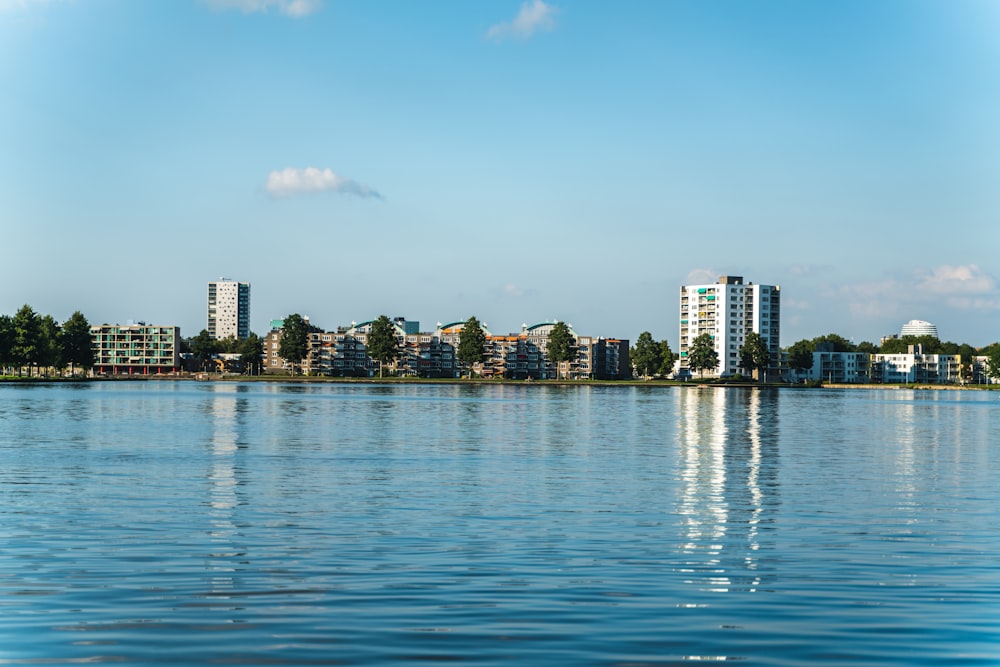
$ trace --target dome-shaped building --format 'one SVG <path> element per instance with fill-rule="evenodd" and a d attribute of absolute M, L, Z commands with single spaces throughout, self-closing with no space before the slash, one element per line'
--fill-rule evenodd
<path fill-rule="evenodd" d="M 921 320 L 911 320 L 902 326 L 900 337 L 911 336 L 917 337 L 930 335 L 938 339 L 938 333 L 935 325 L 929 322 Z"/>

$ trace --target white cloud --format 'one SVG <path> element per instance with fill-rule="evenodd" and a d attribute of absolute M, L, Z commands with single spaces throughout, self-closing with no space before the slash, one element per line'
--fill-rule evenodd
<path fill-rule="evenodd" d="M 513 38 L 526 39 L 539 30 L 552 30 L 555 26 L 555 16 L 558 12 L 557 8 L 541 0 L 531 0 L 522 4 L 517 15 L 512 21 L 499 23 L 491 26 L 487 32 L 487 38 L 499 41 Z"/>
<path fill-rule="evenodd" d="M 951 296 L 967 296 L 971 294 L 980 294 L 996 292 L 996 282 L 994 278 L 980 269 L 976 264 L 961 266 L 943 265 L 927 271 L 919 273 L 918 289 L 935 294 Z"/>
<path fill-rule="evenodd" d="M 267 12 L 272 8 L 276 9 L 279 13 L 296 18 L 300 18 L 319 11 L 322 7 L 322 0 L 205 0 L 210 7 L 217 10 L 237 9 L 245 13 Z"/>
<path fill-rule="evenodd" d="M 996 279 L 974 264 L 960 266 L 943 265 L 929 269 L 915 270 L 909 278 L 889 277 L 881 281 L 865 282 L 842 286 L 830 294 L 831 298 L 841 299 L 847 304 L 853 314 L 866 317 L 893 316 L 912 319 L 915 311 L 924 312 L 942 307 L 960 311 L 1000 310 L 1000 292 Z"/>
<path fill-rule="evenodd" d="M 307 167 L 303 169 L 289 168 L 279 171 L 273 171 L 269 173 L 265 188 L 268 193 L 276 197 L 286 197 L 301 194 L 324 192 L 331 192 L 353 194 L 360 197 L 382 199 L 381 194 L 365 185 L 335 173 L 330 168 L 322 169 L 314 167 Z"/>
<path fill-rule="evenodd" d="M 30 7 L 37 6 L 42 6 L 50 4 L 55 0 L 0 0 L 0 11 L 16 10 L 26 10 Z"/>
<path fill-rule="evenodd" d="M 503 288 L 503 293 L 507 296 L 516 298 L 524 296 L 526 293 L 524 289 L 512 283 L 507 283 Z"/>
<path fill-rule="evenodd" d="M 697 268 L 688 272 L 684 284 L 687 285 L 702 285 L 711 284 L 717 282 L 719 275 L 717 272 L 711 269 Z"/>

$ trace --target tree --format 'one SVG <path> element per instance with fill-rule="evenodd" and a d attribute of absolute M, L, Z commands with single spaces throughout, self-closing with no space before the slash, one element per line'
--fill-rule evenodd
<path fill-rule="evenodd" d="M 571 361 L 575 358 L 576 354 L 575 338 L 566 323 L 562 322 L 556 322 L 553 326 L 549 334 L 546 346 L 546 356 L 559 370 L 560 364 Z"/>
<path fill-rule="evenodd" d="M 39 320 L 40 337 L 39 335 L 37 363 L 40 368 L 48 369 L 52 368 L 61 369 L 65 365 L 62 359 L 62 351 L 60 345 L 60 327 L 51 315 L 43 315 Z M 47 369 L 44 375 L 48 375 Z"/>
<path fill-rule="evenodd" d="M 751 332 L 746 336 L 744 344 L 740 347 L 739 352 L 740 363 L 741 367 L 752 374 L 755 370 L 760 371 L 758 375 L 759 379 L 763 381 L 769 362 L 770 356 L 767 344 L 759 333 L 755 332 Z"/>
<path fill-rule="evenodd" d="M 469 379 L 472 377 L 474 364 L 482 362 L 485 354 L 486 336 L 477 318 L 472 316 L 465 323 L 461 331 L 457 353 L 458 362 L 469 368 Z"/>
<path fill-rule="evenodd" d="M 301 366 L 302 361 L 308 356 L 310 327 L 306 320 L 300 315 L 296 313 L 289 315 L 284 318 L 279 348 L 279 356 L 291 364 L 293 376 L 297 366 Z"/>
<path fill-rule="evenodd" d="M 368 356 L 379 363 L 379 378 L 383 377 L 384 365 L 398 358 L 399 350 L 395 327 L 389 318 L 385 315 L 380 315 L 372 324 L 371 329 L 367 337 Z"/>
<path fill-rule="evenodd" d="M 677 357 L 671 349 L 667 340 L 659 341 L 660 357 L 660 364 L 657 372 L 662 376 L 667 377 L 673 372 L 673 368 L 676 361 Z"/>
<path fill-rule="evenodd" d="M 14 330 L 13 319 L 7 315 L 0 315 L 0 369 L 5 369 L 13 364 Z"/>
<path fill-rule="evenodd" d="M 987 348 L 987 375 L 992 379 L 1000 381 L 1000 344 L 996 343 Z"/>
<path fill-rule="evenodd" d="M 831 333 L 824 336 L 815 337 L 812 341 L 813 351 L 815 351 L 817 345 L 821 343 L 829 343 L 833 345 L 833 351 L 838 352 L 850 352 L 855 351 L 855 346 L 848 340 L 837 334 Z"/>
<path fill-rule="evenodd" d="M 688 355 L 688 364 L 689 368 L 699 373 L 703 376 L 704 370 L 713 370 L 717 368 L 719 364 L 718 354 L 714 348 L 714 342 L 710 334 L 704 333 L 696 337 L 691 343 Z"/>
<path fill-rule="evenodd" d="M 60 342 L 64 362 L 69 365 L 72 374 L 77 366 L 87 370 L 93 367 L 95 360 L 92 337 L 89 323 L 84 315 L 79 311 L 75 311 L 62 326 Z"/>
<path fill-rule="evenodd" d="M 191 341 L 190 345 L 192 354 L 199 360 L 202 371 L 211 357 L 219 352 L 218 342 L 212 337 L 206 329 L 202 329 Z"/>
<path fill-rule="evenodd" d="M 249 375 L 259 374 L 264 352 L 264 341 L 256 334 L 251 332 L 247 338 L 240 341 L 236 351 L 241 355 L 240 361 L 245 373 Z"/>
<path fill-rule="evenodd" d="M 31 365 L 37 363 L 39 358 L 39 346 L 41 335 L 41 320 L 29 305 L 25 304 L 18 310 L 13 319 L 13 341 L 11 358 L 13 363 L 18 369 L 18 375 L 21 375 L 21 367 L 29 366 L 29 377 L 31 373 Z"/>
<path fill-rule="evenodd" d="M 649 331 L 643 331 L 638 337 L 635 345 L 630 352 L 631 360 L 638 376 L 645 378 L 651 376 L 659 371 L 662 361 L 660 345 L 655 342 Z"/>
<path fill-rule="evenodd" d="M 904 354 L 908 352 L 909 346 L 914 345 L 921 345 L 925 354 L 937 354 L 944 353 L 944 346 L 938 338 L 930 335 L 923 335 L 921 336 L 905 336 L 887 340 L 883 343 L 881 352 L 884 354 Z"/>
<path fill-rule="evenodd" d="M 871 354 L 875 354 L 879 353 L 879 348 L 874 343 L 867 341 L 863 341 L 857 345 L 856 350 L 857 352 Z"/>
<path fill-rule="evenodd" d="M 814 359 L 813 354 L 814 350 L 812 344 L 807 340 L 800 340 L 788 348 L 788 363 L 791 368 L 800 372 L 811 369 L 814 363 Z"/>

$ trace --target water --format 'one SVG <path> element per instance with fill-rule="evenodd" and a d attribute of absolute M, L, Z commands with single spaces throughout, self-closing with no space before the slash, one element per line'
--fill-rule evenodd
<path fill-rule="evenodd" d="M 537 664 L 631 666 L 733 660 L 748 665 L 1000 665 L 1000 394 L 981 392 L 714 389 L 621 387 L 321 385 L 123 382 L 67 386 L 0 385 L 0 665 L 101 663 L 267 665 Z"/>

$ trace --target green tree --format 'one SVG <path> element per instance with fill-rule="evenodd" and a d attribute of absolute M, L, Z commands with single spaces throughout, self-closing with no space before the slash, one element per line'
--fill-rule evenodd
<path fill-rule="evenodd" d="M 76 366 L 88 370 L 93 367 L 95 360 L 92 337 L 88 320 L 80 311 L 75 311 L 62 326 L 60 342 L 64 362 L 69 365 L 71 373 L 75 373 Z"/>
<path fill-rule="evenodd" d="M 987 367 L 986 371 L 988 376 L 994 380 L 1000 381 L 1000 343 L 995 343 L 987 348 L 986 347 Z"/>
<path fill-rule="evenodd" d="M 848 340 L 837 334 L 831 333 L 824 336 L 815 337 L 812 341 L 812 348 L 814 352 L 817 345 L 821 343 L 829 343 L 833 345 L 833 351 L 838 352 L 850 352 L 855 351 L 855 346 Z"/>
<path fill-rule="evenodd" d="M 575 338 L 566 323 L 562 322 L 556 322 L 553 326 L 549 334 L 546 346 L 546 355 L 550 362 L 556 365 L 558 375 L 565 375 L 561 371 L 560 367 L 563 363 L 571 361 L 576 357 L 576 351 Z"/>
<path fill-rule="evenodd" d="M 658 343 L 660 354 L 660 364 L 657 372 L 662 376 L 669 377 L 673 371 L 674 365 L 677 359 L 677 355 L 672 351 L 667 340 L 663 340 Z"/>
<path fill-rule="evenodd" d="M 814 363 L 814 356 L 813 358 L 814 347 L 810 341 L 806 340 L 799 340 L 787 349 L 789 367 L 797 371 L 802 372 L 811 369 Z"/>
<path fill-rule="evenodd" d="M 714 342 L 711 335 L 707 333 L 703 333 L 693 339 L 690 345 L 688 355 L 688 365 L 691 370 L 699 372 L 703 378 L 704 370 L 713 370 L 719 367 L 719 360 L 718 355 L 714 347 Z"/>
<path fill-rule="evenodd" d="M 40 355 L 41 323 L 40 318 L 29 305 L 25 304 L 18 310 L 13 319 L 13 341 L 11 357 L 13 365 L 17 367 L 19 376 L 24 365 L 28 367 L 30 377 L 31 371 L 31 366 L 38 362 Z"/>
<path fill-rule="evenodd" d="M 202 329 L 190 342 L 191 352 L 199 361 L 200 370 L 204 370 L 211 357 L 219 352 L 218 341 L 213 338 L 206 329 Z"/>
<path fill-rule="evenodd" d="M 94 343 L 93 338 L 90 334 L 90 324 L 79 310 L 71 315 L 63 324 L 59 334 L 59 346 L 62 351 L 62 362 L 69 366 L 70 373 L 75 374 L 77 366 L 87 371 L 94 367 Z"/>
<path fill-rule="evenodd" d="M 216 353 L 234 354 L 238 353 L 243 339 L 240 339 L 234 336 L 231 336 L 216 340 Z"/>
<path fill-rule="evenodd" d="M 883 343 L 881 352 L 884 354 L 904 354 L 908 352 L 909 346 L 914 345 L 922 345 L 924 354 L 937 354 L 944 353 L 944 344 L 936 337 L 929 335 L 921 336 L 905 336 L 887 340 Z"/>
<path fill-rule="evenodd" d="M 311 329 L 308 323 L 301 315 L 296 313 L 288 315 L 284 318 L 279 348 L 279 356 L 291 364 L 293 376 L 296 371 L 296 366 L 301 367 L 302 361 L 308 356 L 309 348 L 309 336 Z"/>
<path fill-rule="evenodd" d="M 461 331 L 457 353 L 458 362 L 468 368 L 470 380 L 472 376 L 474 364 L 483 362 L 486 344 L 486 335 L 478 319 L 472 315 L 465 323 Z"/>
<path fill-rule="evenodd" d="M 386 315 L 380 315 L 372 324 L 366 343 L 369 357 L 379 363 L 379 378 L 383 377 L 383 370 L 385 365 L 396 360 L 399 354 L 399 346 L 396 334 L 396 328 Z"/>
<path fill-rule="evenodd" d="M 661 349 L 659 344 L 655 342 L 650 332 L 644 331 L 638 337 L 634 346 L 630 352 L 631 360 L 637 374 L 641 377 L 646 378 L 658 372 L 662 363 Z"/>
<path fill-rule="evenodd" d="M 40 317 L 39 323 L 40 333 L 38 345 L 38 357 L 37 362 L 40 368 L 45 369 L 45 375 L 48 376 L 48 370 L 53 368 L 61 370 L 65 365 L 62 359 L 62 351 L 60 345 L 60 327 L 51 315 L 45 315 Z"/>
<path fill-rule="evenodd" d="M 259 374 L 262 362 L 262 358 L 264 353 L 264 341 L 256 334 L 251 332 L 247 338 L 239 341 L 239 345 L 235 352 L 241 354 L 240 361 L 245 373 L 249 375 Z"/>
<path fill-rule="evenodd" d="M 0 369 L 6 369 L 13 364 L 14 330 L 13 319 L 7 315 L 0 315 Z"/>
<path fill-rule="evenodd" d="M 746 337 L 738 352 L 740 360 L 740 364 L 742 368 L 752 374 L 754 371 L 758 371 L 758 378 L 761 382 L 764 380 L 770 357 L 768 347 L 766 342 L 760 334 L 756 332 L 751 332 Z"/>
<path fill-rule="evenodd" d="M 857 345 L 856 350 L 857 352 L 871 354 L 875 354 L 879 353 L 879 348 L 874 343 L 867 341 L 863 341 Z"/>

